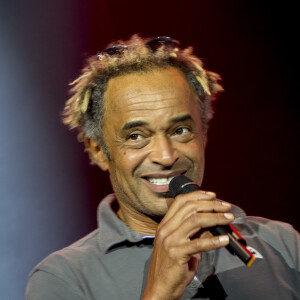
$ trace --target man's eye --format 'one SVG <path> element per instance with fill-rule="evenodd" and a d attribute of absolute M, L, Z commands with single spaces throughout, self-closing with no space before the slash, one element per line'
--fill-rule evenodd
<path fill-rule="evenodd" d="M 134 141 L 139 140 L 143 137 L 139 134 L 131 134 L 129 137 L 130 140 L 136 140 Z"/>
<path fill-rule="evenodd" d="M 185 127 L 181 127 L 177 129 L 176 128 L 175 134 L 178 135 L 183 135 L 188 133 L 189 131 L 189 129 Z"/>

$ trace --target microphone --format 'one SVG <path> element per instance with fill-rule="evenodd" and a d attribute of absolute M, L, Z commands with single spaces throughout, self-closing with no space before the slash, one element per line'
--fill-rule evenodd
<path fill-rule="evenodd" d="M 237 256 L 249 267 L 254 262 L 255 258 L 251 252 L 246 248 L 247 243 L 244 239 L 231 224 L 228 225 L 218 225 L 207 229 L 215 236 L 222 235 L 227 235 L 229 238 L 229 243 L 226 247 L 229 252 L 233 255 Z M 169 185 L 169 189 L 174 199 L 178 194 L 185 194 L 196 191 L 200 190 L 199 185 L 183 175 L 180 175 L 175 177 L 170 181 Z"/>

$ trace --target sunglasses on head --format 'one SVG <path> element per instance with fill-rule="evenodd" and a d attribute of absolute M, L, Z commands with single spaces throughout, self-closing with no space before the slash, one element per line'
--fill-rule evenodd
<path fill-rule="evenodd" d="M 148 47 L 154 52 L 158 50 L 159 48 L 163 46 L 166 48 L 170 49 L 174 49 L 180 45 L 179 41 L 171 39 L 170 37 L 157 37 L 147 42 L 146 45 Z M 122 55 L 128 48 L 127 46 L 113 46 L 103 50 L 100 54 L 97 55 L 99 59 L 104 55 L 106 54 L 110 56 L 118 55 Z"/>

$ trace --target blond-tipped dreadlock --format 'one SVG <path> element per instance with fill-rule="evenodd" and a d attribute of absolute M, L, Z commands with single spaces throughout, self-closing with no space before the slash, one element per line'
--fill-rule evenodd
<path fill-rule="evenodd" d="M 218 74 L 205 70 L 201 61 L 196 56 L 192 54 L 192 48 L 180 49 L 176 47 L 171 48 L 163 45 L 155 51 L 152 50 L 145 44 L 150 40 L 134 35 L 127 41 L 119 41 L 112 45 L 125 49 L 121 54 L 110 55 L 104 52 L 104 53 L 89 59 L 80 76 L 71 83 L 72 87 L 71 90 L 72 96 L 66 103 L 63 113 L 63 122 L 73 128 L 79 128 L 79 140 L 89 139 L 93 139 L 102 147 L 109 159 L 109 153 L 106 147 L 102 132 L 102 123 L 104 111 L 104 95 L 109 79 L 126 74 L 136 72 L 146 72 L 155 69 L 162 69 L 172 66 L 182 71 L 190 85 L 196 92 L 200 109 L 202 125 L 204 134 L 206 136 L 209 122 L 212 117 L 212 107 L 211 102 L 214 100 L 217 93 L 224 90 L 218 82 L 221 78 Z"/>

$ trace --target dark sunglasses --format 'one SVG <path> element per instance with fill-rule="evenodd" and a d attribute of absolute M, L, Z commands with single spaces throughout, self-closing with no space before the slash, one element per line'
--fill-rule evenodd
<path fill-rule="evenodd" d="M 170 37 L 157 37 L 147 42 L 146 45 L 148 47 L 154 52 L 158 50 L 159 48 L 163 46 L 166 48 L 170 49 L 174 49 L 180 45 L 179 41 L 171 39 Z M 99 59 L 104 55 L 106 54 L 110 56 L 118 55 L 122 55 L 128 48 L 127 46 L 112 46 L 112 47 L 105 49 L 99 54 L 97 55 Z"/>

